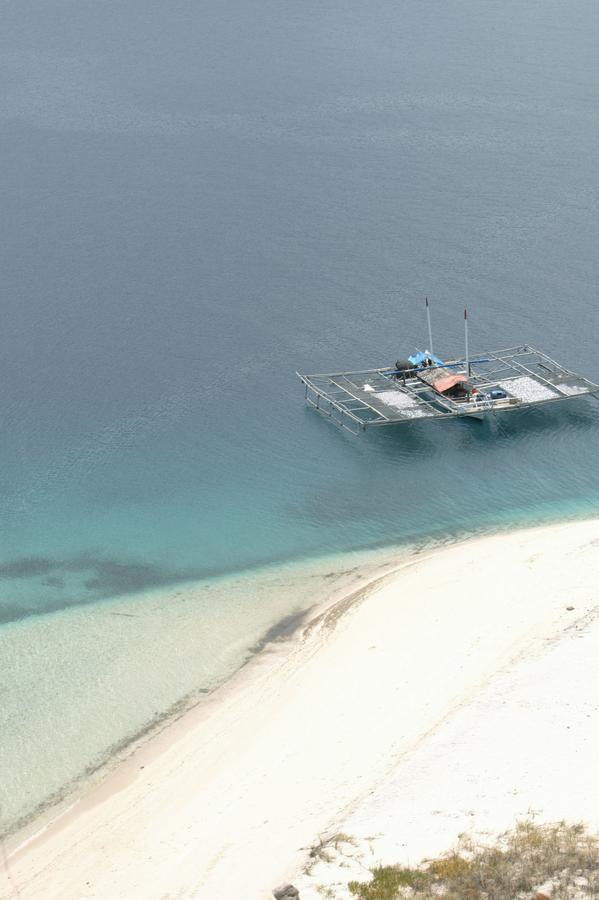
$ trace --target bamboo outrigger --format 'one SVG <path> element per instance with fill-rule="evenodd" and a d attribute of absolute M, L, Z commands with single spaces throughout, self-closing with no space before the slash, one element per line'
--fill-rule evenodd
<path fill-rule="evenodd" d="M 482 419 L 490 415 L 575 399 L 587 395 L 599 395 L 599 386 L 580 375 L 570 371 L 541 351 L 526 345 L 481 354 L 471 359 L 468 347 L 468 317 L 464 310 L 466 346 L 465 356 L 444 361 L 433 354 L 429 307 L 426 301 L 430 350 L 421 351 L 391 367 L 348 372 L 308 375 L 297 373 L 305 388 L 306 401 L 337 424 L 355 433 L 370 427 L 406 423 L 421 419 L 446 419 L 466 416 L 471 418 Z"/>

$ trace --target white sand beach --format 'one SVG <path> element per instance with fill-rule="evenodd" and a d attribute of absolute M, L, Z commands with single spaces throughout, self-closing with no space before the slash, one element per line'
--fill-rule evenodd
<path fill-rule="evenodd" d="M 7 846 L 0 882 L 0 897 L 42 900 L 200 898 L 207 900 L 266 900 L 277 883 L 294 882 L 303 900 L 319 898 L 318 885 L 330 885 L 339 899 L 348 896 L 343 885 L 378 862 L 414 862 L 450 847 L 463 830 L 495 833 L 533 812 L 541 822 L 563 818 L 599 827 L 596 780 L 599 738 L 597 638 L 599 634 L 599 520 L 554 525 L 477 539 L 414 556 L 360 590 L 323 606 L 291 636 L 271 644 L 227 683 L 157 735 L 139 745 L 126 760 L 42 832 L 19 848 Z M 311 867 L 310 847 L 340 831 L 356 838 Z"/>

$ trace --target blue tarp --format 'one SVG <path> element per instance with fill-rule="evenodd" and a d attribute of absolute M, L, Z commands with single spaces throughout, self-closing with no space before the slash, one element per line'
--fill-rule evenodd
<path fill-rule="evenodd" d="M 442 366 L 444 362 L 433 354 L 427 353 L 420 351 L 408 357 L 408 361 L 414 366 L 420 366 L 424 365 L 429 358 L 432 359 L 435 364 Z"/>

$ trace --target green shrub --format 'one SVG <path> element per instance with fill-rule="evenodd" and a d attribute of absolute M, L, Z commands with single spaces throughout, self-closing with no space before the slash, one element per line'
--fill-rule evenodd
<path fill-rule="evenodd" d="M 575 897 L 599 897 L 599 838 L 587 833 L 583 826 L 565 824 L 539 825 L 527 820 L 501 836 L 494 846 L 477 845 L 464 837 L 456 850 L 437 859 L 426 861 L 415 870 L 395 866 L 378 867 L 372 870 L 372 880 L 368 882 L 351 881 L 348 886 L 350 893 L 361 900 L 400 900 L 404 898 L 435 900 L 535 900 L 542 885 L 551 884 L 551 900 L 568 900 Z"/>
<path fill-rule="evenodd" d="M 372 871 L 373 877 L 371 882 L 362 883 L 355 881 L 350 882 L 348 886 L 351 893 L 362 900 L 394 900 L 400 895 L 399 890 L 403 887 L 413 888 L 422 883 L 426 876 L 422 871 L 394 866 L 376 867 Z"/>

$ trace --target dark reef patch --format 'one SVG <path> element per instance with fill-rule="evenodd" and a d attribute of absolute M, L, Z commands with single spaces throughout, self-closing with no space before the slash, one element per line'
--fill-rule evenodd
<path fill-rule="evenodd" d="M 0 579 L 14 579 L 36 577 L 48 574 L 54 570 L 58 564 L 57 562 L 44 557 L 30 556 L 32 557 L 19 557 L 0 565 Z"/>

